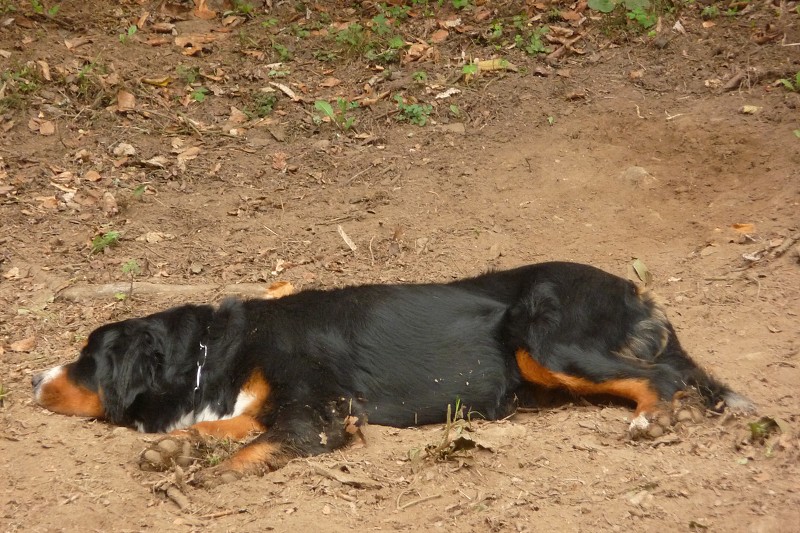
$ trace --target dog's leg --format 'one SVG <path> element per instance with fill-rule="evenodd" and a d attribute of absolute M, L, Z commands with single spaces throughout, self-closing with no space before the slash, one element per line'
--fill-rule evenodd
<path fill-rule="evenodd" d="M 516 360 L 523 380 L 548 388 L 563 388 L 578 396 L 597 395 L 608 395 L 631 401 L 636 404 L 636 414 L 653 412 L 661 398 L 658 390 L 643 371 L 635 372 L 623 372 L 621 368 L 609 368 L 605 375 L 600 375 L 596 372 L 590 372 L 570 373 L 552 370 L 539 362 L 528 352 L 523 349 L 518 349 L 516 353 Z M 587 359 L 587 357 L 575 359 Z"/>
<path fill-rule="evenodd" d="M 181 437 L 194 434 L 204 437 L 210 437 L 221 439 L 241 440 L 249 435 L 266 431 L 266 427 L 255 417 L 248 415 L 240 415 L 232 418 L 213 421 L 205 421 L 194 424 L 188 428 L 171 431 L 170 435 Z"/>
<path fill-rule="evenodd" d="M 261 474 L 281 468 L 292 458 L 322 454 L 339 448 L 350 442 L 354 435 L 361 435 L 360 427 L 364 419 L 360 412 L 353 412 L 353 405 L 344 399 L 339 402 L 333 402 L 325 406 L 312 407 L 304 402 L 297 401 L 283 406 L 276 412 L 269 428 L 218 466 L 199 473 L 195 478 L 196 482 L 207 486 L 222 482 L 227 482 L 251 474 Z"/>

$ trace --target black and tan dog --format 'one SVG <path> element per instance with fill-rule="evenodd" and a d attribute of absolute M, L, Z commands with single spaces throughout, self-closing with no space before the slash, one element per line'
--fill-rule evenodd
<path fill-rule="evenodd" d="M 276 468 L 293 456 L 320 454 L 345 445 L 352 434 L 347 426 L 357 420 L 398 427 L 444 422 L 447 404 L 456 401 L 489 420 L 504 417 L 514 410 L 516 393 L 525 385 L 545 390 L 566 390 L 580 396 L 600 394 L 631 401 L 637 407 L 630 432 L 645 435 L 679 392 L 697 390 L 709 409 L 753 410 L 751 403 L 708 375 L 685 353 L 661 307 L 632 283 L 587 265 L 568 263 L 548 263 L 491 273 L 446 284 L 369 285 L 330 290 L 309 290 L 274 300 L 226 300 L 218 307 L 188 304 L 145 317 L 105 325 L 92 332 L 77 361 L 42 372 L 33 378 L 34 397 L 41 406 L 59 413 L 100 418 L 147 432 L 173 432 L 188 429 L 194 433 L 240 439 L 252 433 L 259 434 L 217 470 L 244 473 Z"/>

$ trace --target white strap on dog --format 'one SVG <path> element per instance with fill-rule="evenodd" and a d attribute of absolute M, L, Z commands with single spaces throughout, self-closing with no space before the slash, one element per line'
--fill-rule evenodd
<path fill-rule="evenodd" d="M 206 362 L 208 351 L 208 346 L 200 341 L 200 347 L 203 352 L 202 363 L 198 360 L 197 364 L 196 385 L 194 389 L 194 393 L 197 393 L 200 387 L 201 380 L 202 370 Z"/>

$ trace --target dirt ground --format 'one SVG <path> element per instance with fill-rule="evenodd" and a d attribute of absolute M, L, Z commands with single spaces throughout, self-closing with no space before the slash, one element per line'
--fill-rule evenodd
<path fill-rule="evenodd" d="M 430 530 L 439 531 L 795 531 L 800 517 L 800 255 L 800 93 L 790 90 L 800 64 L 800 13 L 797 2 L 659 3 L 661 22 L 646 31 L 620 7 L 606 16 L 573 2 L 476 2 L 463 9 L 419 1 L 403 3 L 271 2 L 248 13 L 243 4 L 129 1 L 61 4 L 0 0 L 0 406 L 0 528 L 4 531 L 271 531 Z M 106 322 L 190 301 L 216 301 L 239 285 L 288 280 L 300 289 L 368 282 L 437 281 L 543 260 L 580 260 L 635 279 L 634 258 L 646 265 L 686 348 L 708 369 L 759 405 L 759 416 L 740 418 L 710 415 L 653 441 L 631 442 L 624 435 L 632 413 L 626 406 L 575 403 L 519 413 L 500 423 L 473 422 L 471 436 L 487 448 L 460 459 L 411 461 L 417 451 L 444 438 L 442 426 L 402 429 L 367 426 L 367 443 L 326 456 L 296 460 L 280 471 L 209 489 L 182 487 L 189 504 L 182 510 L 158 488 L 175 474 L 141 472 L 135 460 L 154 435 L 46 412 L 32 403 L 29 380 L 35 372 L 73 359 L 90 330 Z M 521 51 L 541 26 L 551 26 L 543 53 Z M 378 29 L 384 23 L 405 42 L 392 48 Z M 510 61 L 471 72 L 473 58 Z M 352 476 L 356 484 L 333 480 L 322 471 Z M 333 121 L 315 102 L 332 101 Z M 101 285 L 122 282 L 111 294 L 100 294 Z M 334 39 L 357 21 L 363 30 Z M 400 119 L 426 117 L 424 126 Z"/>

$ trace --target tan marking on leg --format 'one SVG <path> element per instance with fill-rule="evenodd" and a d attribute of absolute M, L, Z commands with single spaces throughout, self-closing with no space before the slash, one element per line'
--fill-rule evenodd
<path fill-rule="evenodd" d="M 170 434 L 178 436 L 185 435 L 194 431 L 201 436 L 209 436 L 222 439 L 227 438 L 235 440 L 241 440 L 253 433 L 263 433 L 267 428 L 256 419 L 248 415 L 241 415 L 232 418 L 214 421 L 205 421 L 197 423 L 185 429 L 172 431 Z"/>
<path fill-rule="evenodd" d="M 564 388 L 575 394 L 583 396 L 597 394 L 605 394 L 630 400 L 636 403 L 636 414 L 654 412 L 659 401 L 658 395 L 646 379 L 627 378 L 623 379 L 614 379 L 598 383 L 593 382 L 583 378 L 551 371 L 534 360 L 526 350 L 518 349 L 516 353 L 516 360 L 522 376 L 524 380 L 549 388 Z"/>
<path fill-rule="evenodd" d="M 254 442 L 244 447 L 227 460 L 220 466 L 222 470 L 229 470 L 244 474 L 247 473 L 257 473 L 266 470 L 273 470 L 283 465 L 287 461 L 281 452 L 279 444 L 270 442 Z"/>
<path fill-rule="evenodd" d="M 37 392 L 37 402 L 43 407 L 56 413 L 68 415 L 99 418 L 104 416 L 104 410 L 101 393 L 97 393 L 70 381 L 67 376 L 66 367 L 64 367 L 58 376 L 42 384 Z"/>
<path fill-rule="evenodd" d="M 246 415 L 252 418 L 256 418 L 261 414 L 270 394 L 271 389 L 261 370 L 255 370 L 250 376 L 243 386 L 241 392 L 248 394 L 253 398 L 241 414 Z"/>
<path fill-rule="evenodd" d="M 289 295 L 296 293 L 294 287 L 290 282 L 284 281 L 280 281 L 272 284 L 266 289 L 264 297 L 267 299 L 277 299 Z"/>

